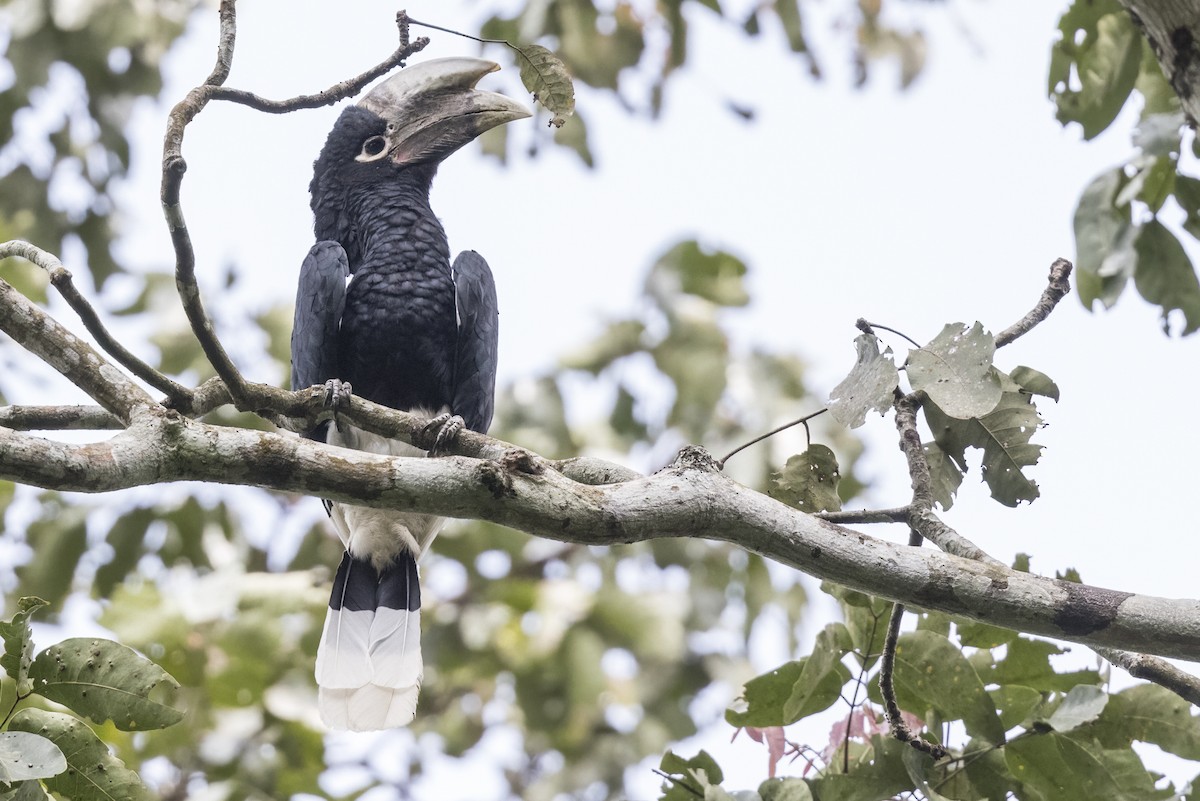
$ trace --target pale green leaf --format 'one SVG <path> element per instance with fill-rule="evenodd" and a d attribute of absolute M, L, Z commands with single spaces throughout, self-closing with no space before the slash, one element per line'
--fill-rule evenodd
<path fill-rule="evenodd" d="M 1108 701 L 1108 695 L 1102 688 L 1090 685 L 1078 685 L 1069 691 L 1047 722 L 1056 731 L 1064 733 L 1097 719 L 1103 711 Z"/>
<path fill-rule="evenodd" d="M 1168 331 L 1170 311 L 1180 310 L 1185 318 L 1181 334 L 1188 335 L 1200 329 L 1200 282 L 1189 257 L 1176 237 L 1156 219 L 1143 225 L 1136 242 L 1137 265 L 1134 277 L 1136 287 L 1144 299 L 1162 307 L 1162 319 L 1164 331 Z"/>
<path fill-rule="evenodd" d="M 947 414 L 955 418 L 964 419 L 981 416 L 993 410 L 1000 399 L 1001 390 L 999 381 L 992 371 L 992 361 L 995 351 L 994 338 L 977 322 L 969 328 L 959 323 L 947 324 L 939 334 L 927 345 L 910 353 L 907 363 L 907 373 L 913 389 L 923 391 Z"/>
<path fill-rule="evenodd" d="M 513 47 L 519 52 L 520 78 L 526 89 L 532 93 L 536 101 L 542 104 L 552 114 L 551 125 L 561 127 L 569 116 L 573 115 L 575 103 L 573 82 L 563 62 L 547 48 L 535 44 Z"/>
<path fill-rule="evenodd" d="M 1077 0 L 1059 23 L 1062 37 L 1053 47 L 1050 74 L 1050 93 L 1058 107 L 1057 116 L 1062 123 L 1079 122 L 1083 128 L 1085 139 L 1092 139 L 1107 128 L 1117 116 L 1135 85 L 1142 57 L 1143 39 L 1126 12 L 1111 0 Z M 1071 75 L 1073 65 L 1080 87 L 1072 88 Z M 1081 42 L 1076 42 L 1079 31 L 1084 34 Z"/>
<path fill-rule="evenodd" d="M 932 484 L 933 497 L 943 510 L 948 510 L 952 507 L 954 498 L 962 482 L 963 472 L 950 456 L 935 442 L 923 443 L 923 449 L 930 472 Z"/>
<path fill-rule="evenodd" d="M 10 720 L 9 729 L 37 734 L 50 739 L 66 757 L 68 770 L 42 781 L 52 792 L 69 799 L 102 799 L 106 801 L 153 801 L 154 795 L 144 786 L 136 773 L 126 768 L 123 762 L 112 755 L 105 744 L 83 723 L 72 716 L 25 707 Z"/>
<path fill-rule="evenodd" d="M 18 696 L 26 696 L 32 689 L 32 682 L 29 677 L 29 669 L 34 657 L 33 650 L 32 629 L 29 623 L 30 616 L 38 609 L 49 604 L 42 599 L 35 597 L 21 597 L 17 603 L 18 610 L 10 622 L 0 621 L 0 637 L 4 644 L 4 653 L 0 657 L 0 665 L 15 682 Z"/>
<path fill-rule="evenodd" d="M 1131 209 L 1129 205 L 1118 205 L 1115 199 L 1129 179 L 1120 167 L 1099 175 L 1085 189 L 1078 202 L 1074 217 L 1074 232 L 1076 243 L 1076 280 L 1082 304 L 1090 310 L 1097 299 L 1107 308 L 1113 305 L 1136 268 L 1136 255 L 1133 248 L 1136 230 L 1131 222 Z"/>
<path fill-rule="evenodd" d="M 898 375 L 890 347 L 881 353 L 878 339 L 872 334 L 863 333 L 855 338 L 856 362 L 848 375 L 830 392 L 829 407 L 830 414 L 840 423 L 850 428 L 856 428 L 864 424 L 868 412 L 874 411 L 885 413 L 892 407 L 894 391 L 898 384 Z"/>
<path fill-rule="evenodd" d="M 840 475 L 836 456 L 826 445 L 812 444 L 805 452 L 789 457 L 783 469 L 772 476 L 772 485 L 768 491 L 770 496 L 809 514 L 824 511 L 835 511 L 841 509 L 841 502 L 837 492 Z"/>
<path fill-rule="evenodd" d="M 782 778 L 768 779 L 759 786 L 758 793 L 763 801 L 813 801 L 812 791 L 804 780 L 799 778 Z"/>
<path fill-rule="evenodd" d="M 61 750 L 50 740 L 38 734 L 21 731 L 0 732 L 0 783 L 9 784 L 16 782 L 50 777 L 58 774 L 67 769 L 67 762 Z"/>
<path fill-rule="evenodd" d="M 1035 395 L 1040 395 L 1058 401 L 1060 397 L 1059 387 L 1045 374 L 1032 368 L 1024 366 L 1017 366 L 1010 374 L 1011 379 L 1024 390 Z"/>

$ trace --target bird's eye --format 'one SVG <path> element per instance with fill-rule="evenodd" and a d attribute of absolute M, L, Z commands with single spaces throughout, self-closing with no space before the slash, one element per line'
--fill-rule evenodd
<path fill-rule="evenodd" d="M 387 141 L 385 137 L 377 135 L 369 138 L 363 144 L 361 153 L 356 160 L 361 161 L 373 161 L 384 155 L 387 149 Z"/>

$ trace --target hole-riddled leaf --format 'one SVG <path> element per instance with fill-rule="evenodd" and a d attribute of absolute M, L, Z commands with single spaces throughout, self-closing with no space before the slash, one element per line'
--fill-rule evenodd
<path fill-rule="evenodd" d="M 50 740 L 38 734 L 20 731 L 0 732 L 0 783 L 7 784 L 34 779 L 47 778 L 58 774 L 67 769 L 67 762 L 61 750 Z"/>
<path fill-rule="evenodd" d="M 840 476 L 836 455 L 825 445 L 813 444 L 803 453 L 791 456 L 782 470 L 772 478 L 773 485 L 767 494 L 809 514 L 824 511 L 835 511 L 841 508 L 838 486 Z"/>
<path fill-rule="evenodd" d="M 523 84 L 533 95 L 536 101 L 542 104 L 553 115 L 550 122 L 554 127 L 561 127 L 574 112 L 575 103 L 573 82 L 563 62 L 553 53 L 543 46 L 535 45 L 513 46 L 519 52 L 520 76 Z"/>
<path fill-rule="evenodd" d="M 56 775 L 42 780 L 48 789 L 66 798 L 75 799 L 103 799 L 107 801 L 151 801 L 155 796 L 144 786 L 136 773 L 126 768 L 122 761 L 111 755 L 106 745 L 83 723 L 72 716 L 25 707 L 10 720 L 9 731 L 23 731 L 40 735 L 52 741 L 65 755 L 68 769 Z"/>
<path fill-rule="evenodd" d="M 66 706 L 98 723 L 111 719 L 117 728 L 126 731 L 164 728 L 182 720 L 182 712 L 150 697 L 161 683 L 173 689 L 179 686 L 175 679 L 159 667 L 130 648 L 108 640 L 88 638 L 72 638 L 38 653 L 30 670 L 36 693 Z"/>
<path fill-rule="evenodd" d="M 46 601 L 36 597 L 23 597 L 17 602 L 18 610 L 10 622 L 0 622 L 0 636 L 4 644 L 4 653 L 0 657 L 0 665 L 16 683 L 16 691 L 19 696 L 27 695 L 32 690 L 32 682 L 29 676 L 29 668 L 33 661 L 33 652 L 32 629 L 29 623 L 29 617 L 39 608 L 48 605 Z"/>
<path fill-rule="evenodd" d="M 969 420 L 960 420 L 947 415 L 934 404 L 927 403 L 923 408 L 928 423 L 940 448 L 961 466 L 965 464 L 965 448 L 972 447 L 983 450 L 983 478 L 988 485 L 993 498 L 1007 506 L 1015 506 L 1022 501 L 1032 501 L 1040 494 L 1036 483 L 1023 474 L 1023 468 L 1037 464 L 1043 446 L 1034 444 L 1030 440 L 1041 424 L 1036 408 L 1027 395 L 1017 392 L 1004 392 L 997 407 L 988 414 Z"/>
<path fill-rule="evenodd" d="M 898 384 L 898 374 L 890 348 L 880 353 L 878 337 L 864 333 L 855 338 L 856 363 L 848 375 L 830 393 L 829 408 L 831 415 L 840 423 L 850 428 L 856 428 L 864 424 L 868 412 L 873 411 L 884 413 L 891 408 L 894 390 Z"/>
<path fill-rule="evenodd" d="M 924 452 L 931 476 L 934 501 L 940 505 L 943 510 L 948 510 L 952 507 L 954 498 L 962 482 L 963 472 L 950 456 L 935 442 L 923 443 Z"/>
<path fill-rule="evenodd" d="M 927 345 L 910 353 L 907 364 L 907 372 L 913 389 L 924 391 L 946 414 L 959 419 L 978 417 L 995 409 L 1001 395 L 1000 382 L 991 369 L 995 349 L 994 339 L 977 321 L 969 330 L 961 323 L 947 324 L 939 334 Z"/>
<path fill-rule="evenodd" d="M 1108 127 L 1124 105 L 1137 80 L 1142 57 L 1143 40 L 1129 16 L 1115 0 L 1076 0 L 1060 21 L 1061 38 L 1052 48 L 1048 89 L 1058 108 L 1057 116 L 1062 123 L 1079 122 L 1083 128 L 1085 139 L 1092 139 Z M 1072 88 L 1072 71 L 1078 80 L 1078 89 Z"/>

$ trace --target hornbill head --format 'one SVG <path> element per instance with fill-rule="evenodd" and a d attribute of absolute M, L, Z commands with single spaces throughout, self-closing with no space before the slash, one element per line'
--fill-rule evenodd
<path fill-rule="evenodd" d="M 346 192 L 355 186 L 396 184 L 402 176 L 409 176 L 413 187 L 422 187 L 425 193 L 439 162 L 481 134 L 504 123 L 531 116 L 529 111 L 520 103 L 502 95 L 474 89 L 483 76 L 500 68 L 495 62 L 475 58 L 453 57 L 421 62 L 405 68 L 375 87 L 355 105 L 342 111 L 315 163 L 310 189 L 317 239 L 340 239 L 346 225 L 345 210 Z"/>
<path fill-rule="evenodd" d="M 499 69 L 499 64 L 481 59 L 457 57 L 422 62 L 402 70 L 375 88 L 359 101 L 357 106 L 373 113 L 385 121 L 385 129 L 378 139 L 366 142 L 357 160 L 369 161 L 387 156 L 396 164 L 415 164 L 441 161 L 462 146 L 486 131 L 505 123 L 530 116 L 530 112 L 521 104 L 500 94 L 476 90 L 475 86 L 483 76 Z"/>

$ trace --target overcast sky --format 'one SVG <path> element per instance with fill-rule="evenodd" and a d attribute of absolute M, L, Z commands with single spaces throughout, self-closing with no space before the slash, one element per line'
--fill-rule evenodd
<path fill-rule="evenodd" d="M 949 321 L 974 322 L 998 332 L 1021 316 L 1039 296 L 1052 260 L 1075 255 L 1071 222 L 1075 202 L 1088 180 L 1129 156 L 1130 111 L 1096 142 L 1083 144 L 1078 128 L 1062 129 L 1046 96 L 1047 56 L 1063 4 L 1025 0 L 989 3 L 889 3 L 902 25 L 908 15 L 925 28 L 929 43 L 928 69 L 909 92 L 897 92 L 895 70 L 880 65 L 866 90 L 850 89 L 849 35 L 836 17 L 844 4 L 804 4 L 827 79 L 815 84 L 785 51 L 777 30 L 750 42 L 693 3 L 689 66 L 670 85 L 663 120 L 654 123 L 625 114 L 611 98 L 579 88 L 578 105 L 588 122 L 599 169 L 587 172 L 572 153 L 547 147 L 535 161 L 517 153 L 506 170 L 468 148 L 448 161 L 435 182 L 433 203 L 456 249 L 479 249 L 495 270 L 502 305 L 501 380 L 541 370 L 632 306 L 651 260 L 680 238 L 695 236 L 747 260 L 753 305 L 727 317 L 739 341 L 797 352 L 812 365 L 812 384 L 824 395 L 853 364 L 854 320 L 867 317 L 928 341 Z M 1048 447 L 1034 474 L 1044 497 L 1013 511 L 992 502 L 974 469 L 946 521 L 1002 561 L 1027 551 L 1038 573 L 1075 566 L 1087 582 L 1133 592 L 1195 597 L 1200 541 L 1190 504 L 1200 440 L 1194 416 L 1200 379 L 1200 338 L 1169 339 L 1160 332 L 1156 313 L 1130 291 L 1113 312 L 1091 316 L 1070 296 L 1046 324 L 997 356 L 1001 368 L 1029 365 L 1048 373 L 1062 389 L 1061 404 L 1038 400 L 1049 426 L 1034 439 Z M 215 103 L 187 130 L 184 204 L 211 306 L 222 305 L 221 322 L 290 298 L 299 265 L 312 240 L 307 192 L 311 163 L 340 107 L 276 117 Z M 238 55 L 229 84 L 276 98 L 314 91 L 366 68 L 394 49 L 393 2 L 344 1 L 335 15 L 315 0 L 262 0 L 240 5 Z M 140 265 L 163 268 L 172 258 L 156 196 L 164 106 L 140 108 L 134 179 L 124 196 L 134 210 L 126 250 Z M 907 483 L 890 420 L 875 418 L 866 429 L 873 504 L 896 505 L 907 501 Z M 216 42 L 215 11 L 194 28 L 168 61 L 166 97 L 177 98 L 208 74 Z M 411 15 L 463 30 L 476 30 L 481 12 L 473 3 L 413 1 Z M 477 54 L 475 44 L 434 32 L 424 57 Z M 235 303 L 214 301 L 226 263 L 243 270 Z M 522 92 L 513 69 L 487 84 L 514 96 Z M 757 110 L 750 124 L 725 109 L 727 98 Z M 524 121 L 510 135 L 526 140 L 541 133 Z M 902 530 L 870 532 L 902 540 Z"/>

